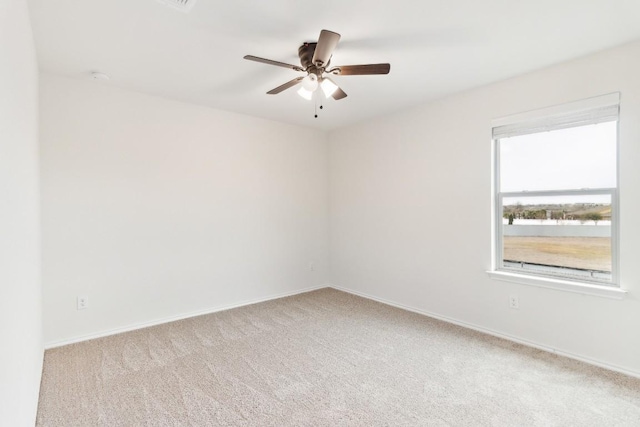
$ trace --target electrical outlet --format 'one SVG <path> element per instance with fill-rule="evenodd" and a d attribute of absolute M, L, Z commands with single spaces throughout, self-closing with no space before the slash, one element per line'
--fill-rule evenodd
<path fill-rule="evenodd" d="M 78 296 L 77 299 L 77 310 L 83 310 L 88 308 L 88 297 L 86 296 Z"/>
<path fill-rule="evenodd" d="M 315 271 L 315 264 L 314 262 L 310 262 L 309 265 L 309 271 Z"/>
<path fill-rule="evenodd" d="M 510 295 L 509 298 L 509 307 L 513 309 L 519 309 L 519 299 L 517 295 Z"/>

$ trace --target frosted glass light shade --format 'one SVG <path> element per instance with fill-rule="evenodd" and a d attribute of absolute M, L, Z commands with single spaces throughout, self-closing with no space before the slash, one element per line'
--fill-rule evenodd
<path fill-rule="evenodd" d="M 318 86 L 317 76 L 313 74 L 308 74 L 302 81 L 302 87 L 304 87 L 307 91 L 312 92 L 316 90 Z"/>
<path fill-rule="evenodd" d="M 338 87 L 334 82 L 327 78 L 324 78 L 321 84 L 321 87 L 324 93 L 325 97 L 329 98 L 338 88 Z"/>
<path fill-rule="evenodd" d="M 313 95 L 313 91 L 311 91 L 307 90 L 303 85 L 297 92 L 300 96 L 307 100 L 312 100 Z"/>

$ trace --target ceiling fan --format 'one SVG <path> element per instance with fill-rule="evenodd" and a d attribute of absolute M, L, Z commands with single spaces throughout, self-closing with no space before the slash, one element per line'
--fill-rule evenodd
<path fill-rule="evenodd" d="M 303 86 L 298 90 L 298 94 L 307 100 L 311 100 L 315 91 L 320 87 L 327 98 L 331 96 L 336 100 L 344 99 L 347 95 L 328 75 L 340 75 L 338 76 L 388 74 L 390 70 L 390 63 L 358 65 L 352 65 L 329 67 L 332 54 L 340 39 L 340 34 L 327 30 L 322 30 L 317 42 L 306 42 L 301 45 L 298 50 L 301 66 L 294 65 L 249 55 L 244 56 L 244 59 L 287 68 L 300 72 L 306 73 L 306 76 L 300 76 L 271 90 L 267 94 L 274 95 L 299 84 Z"/>

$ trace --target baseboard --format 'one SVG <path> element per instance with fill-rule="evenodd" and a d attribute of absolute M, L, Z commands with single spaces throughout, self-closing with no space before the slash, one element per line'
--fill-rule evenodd
<path fill-rule="evenodd" d="M 249 300 L 242 301 L 237 303 L 205 309 L 157 319 L 151 321 L 132 324 L 127 326 L 115 328 L 98 332 L 51 342 L 45 343 L 45 350 L 90 340 L 132 331 L 171 322 L 213 313 L 272 300 L 314 291 L 320 289 L 326 288 L 331 286 L 325 284 L 320 286 L 310 287 L 290 292 L 275 294 L 265 297 Z"/>
<path fill-rule="evenodd" d="M 556 349 L 525 339 L 489 329 L 484 327 L 399 303 L 365 293 L 341 287 L 331 284 L 317 286 L 268 296 L 251 300 L 247 300 L 232 304 L 162 318 L 98 332 L 56 341 L 45 343 L 45 350 L 94 339 L 145 328 L 171 322 L 227 310 L 309 292 L 328 287 L 405 310 L 443 321 L 527 346 L 572 359 L 637 378 L 640 378 L 640 373 L 602 361 L 586 357 L 566 351 Z"/>
<path fill-rule="evenodd" d="M 520 344 L 579 361 L 595 366 L 624 374 L 636 378 L 640 378 L 640 372 L 634 371 L 605 362 L 575 354 L 567 351 L 555 349 L 532 341 L 493 330 L 477 325 L 409 306 L 361 292 L 345 288 L 330 284 L 328 286 L 334 289 L 348 293 L 398 308 L 463 327 Z"/>

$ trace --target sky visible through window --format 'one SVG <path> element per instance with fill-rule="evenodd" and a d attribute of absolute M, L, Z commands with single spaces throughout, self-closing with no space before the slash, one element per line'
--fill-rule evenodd
<path fill-rule="evenodd" d="M 506 192 L 593 189 L 616 187 L 616 145 L 617 121 L 603 123 L 501 139 L 500 144 L 500 192 Z M 537 198 L 528 198 L 527 203 L 557 203 L 558 199 Z M 586 201 L 583 195 L 580 200 L 596 203 L 603 202 L 608 198 L 592 195 Z M 566 203 L 573 203 L 568 195 Z"/>

